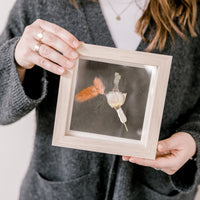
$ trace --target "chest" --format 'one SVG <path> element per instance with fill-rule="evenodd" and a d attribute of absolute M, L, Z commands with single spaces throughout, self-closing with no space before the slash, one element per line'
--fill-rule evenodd
<path fill-rule="evenodd" d="M 198 39 L 196 38 L 190 38 L 186 41 L 177 36 L 175 36 L 174 44 L 172 44 L 171 40 L 168 36 L 165 48 L 161 51 L 154 50 L 153 52 L 162 54 L 171 55 L 173 56 L 172 66 L 170 75 L 165 106 L 164 115 L 163 119 L 166 125 L 172 123 L 179 115 L 187 112 L 190 108 L 194 106 L 198 98 L 198 95 L 194 95 L 194 91 L 200 93 L 200 86 L 195 83 L 199 82 L 199 77 L 198 73 L 196 73 L 199 66 L 199 62 L 196 58 L 197 50 L 197 46 L 196 46 Z M 45 6 L 41 7 L 39 12 L 38 17 L 49 21 L 58 25 L 64 28 L 70 32 L 81 41 L 83 41 L 86 43 L 115 47 L 115 45 L 105 20 L 99 5 L 96 3 L 90 3 L 82 5 L 78 11 L 74 6 L 68 4 L 66 5 L 63 0 L 62 4 L 49 7 L 47 10 Z M 59 79 L 53 75 L 49 75 L 49 86 L 52 87 L 50 95 L 53 90 L 57 95 L 58 85 Z M 147 42 L 141 41 L 137 49 L 139 51 L 144 51 L 147 46 Z M 148 36 L 151 27 L 147 27 L 146 33 Z M 58 84 L 51 84 L 51 82 L 55 82 Z M 55 100 L 56 99 L 56 95 L 54 95 Z"/>

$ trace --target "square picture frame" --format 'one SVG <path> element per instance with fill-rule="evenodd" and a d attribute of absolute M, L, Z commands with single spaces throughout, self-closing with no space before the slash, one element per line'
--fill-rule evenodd
<path fill-rule="evenodd" d="M 79 58 L 75 62 L 75 68 L 68 70 L 65 74 L 61 76 L 60 81 L 56 112 L 53 136 L 52 145 L 62 147 L 112 154 L 137 157 L 149 159 L 155 159 L 157 143 L 158 141 L 164 106 L 169 76 L 171 67 L 172 56 L 135 51 L 125 50 L 116 48 L 87 44 L 83 43 L 77 50 L 79 54 Z M 128 75 L 135 74 L 137 79 L 138 75 L 142 70 L 150 73 L 147 92 L 145 97 L 142 96 L 145 92 L 143 90 L 139 93 L 144 100 L 139 102 L 145 102 L 140 106 L 142 111 L 137 111 L 138 115 L 136 114 L 133 119 L 129 117 L 127 122 L 128 128 L 126 126 L 127 119 L 125 115 L 129 113 L 128 109 L 132 111 L 132 100 L 127 102 L 126 111 L 123 112 L 123 105 L 120 107 L 122 114 L 121 116 L 118 109 L 113 109 L 109 103 L 107 94 L 109 93 L 105 88 L 109 88 L 106 84 L 110 82 L 115 86 L 111 92 L 116 90 L 116 83 L 121 77 L 117 71 L 128 76 L 123 78 L 129 80 L 125 89 L 131 85 L 133 81 Z M 86 104 L 77 103 L 75 99 L 77 92 L 82 87 L 83 91 L 87 86 L 90 90 L 90 84 L 96 75 L 93 77 L 92 73 L 99 75 L 95 69 L 101 69 L 101 79 L 103 79 L 105 92 L 99 95 L 103 97 L 98 99 L 105 107 L 102 113 L 94 113 L 94 107 L 97 103 L 97 93 L 93 100 L 88 100 Z M 134 126 L 143 127 L 136 130 L 140 132 L 140 137 L 133 134 L 134 130 Z M 131 123 L 137 119 L 141 119 L 137 124 Z M 140 80 L 138 85 L 133 84 L 136 89 L 141 85 Z M 127 96 L 134 96 L 127 92 Z M 143 82 L 148 82 L 145 77 Z M 129 127 L 130 133 L 126 133 Z M 125 117 L 125 122 L 121 118 Z M 121 95 L 123 93 L 118 90 Z M 120 131 L 120 134 L 116 134 Z M 87 74 L 89 74 L 87 79 Z"/>

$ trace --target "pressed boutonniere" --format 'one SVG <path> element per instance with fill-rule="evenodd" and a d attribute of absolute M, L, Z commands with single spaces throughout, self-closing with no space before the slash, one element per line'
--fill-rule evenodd
<path fill-rule="evenodd" d="M 105 87 L 103 83 L 100 78 L 95 77 L 93 83 L 93 85 L 89 86 L 89 87 L 82 90 L 80 92 L 76 94 L 75 99 L 75 100 L 79 102 L 83 102 L 93 98 L 99 95 L 105 95 L 108 103 L 110 107 L 115 109 L 117 113 L 121 123 L 125 125 L 124 126 L 127 132 L 128 132 L 128 129 L 126 124 L 127 120 L 127 118 L 124 113 L 124 112 L 121 107 L 125 102 L 127 94 L 128 93 L 122 93 L 119 89 L 119 82 L 121 78 L 120 74 L 116 72 L 115 71 L 114 85 L 113 90 L 105 94 Z"/>

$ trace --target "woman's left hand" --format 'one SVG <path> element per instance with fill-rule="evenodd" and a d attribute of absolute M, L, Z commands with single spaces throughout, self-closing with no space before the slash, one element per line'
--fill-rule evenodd
<path fill-rule="evenodd" d="M 191 157 L 195 155 L 196 151 L 196 143 L 192 136 L 189 134 L 185 132 L 179 132 L 174 134 L 169 138 L 158 142 L 157 151 L 157 155 L 155 160 L 144 159 L 140 158 L 133 157 L 123 156 L 123 160 L 125 161 L 129 161 L 136 164 L 150 167 L 161 170 L 166 173 L 170 175 L 171 175 L 177 172 Z"/>

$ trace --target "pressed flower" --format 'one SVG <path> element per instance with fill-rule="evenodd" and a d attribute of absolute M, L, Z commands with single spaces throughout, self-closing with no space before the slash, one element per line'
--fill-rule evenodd
<path fill-rule="evenodd" d="M 127 93 L 123 93 L 119 91 L 119 82 L 121 78 L 120 74 L 116 72 L 115 75 L 114 83 L 114 87 L 113 90 L 107 93 L 106 96 L 108 104 L 117 111 L 118 116 L 122 124 L 123 123 L 124 125 L 127 132 L 128 130 L 128 129 L 126 125 L 127 119 L 121 107 L 125 102 Z"/>
<path fill-rule="evenodd" d="M 109 92 L 106 94 L 103 92 L 105 91 L 105 87 L 103 83 L 99 78 L 95 77 L 94 82 L 93 80 L 93 85 L 88 87 L 84 89 L 75 95 L 75 100 L 79 102 L 83 102 L 93 98 L 99 95 L 99 94 L 104 95 L 106 96 L 107 102 L 112 109 L 113 107 L 116 111 L 120 120 L 120 122 L 124 124 L 126 131 L 128 131 L 128 129 L 126 125 L 127 119 L 121 107 L 125 102 L 127 93 L 124 93 L 120 92 L 118 86 L 119 86 L 119 82 L 121 78 L 120 74 L 116 72 L 115 71 L 114 86 L 113 90 Z"/>
<path fill-rule="evenodd" d="M 113 108 L 121 107 L 124 103 L 126 98 L 126 95 L 128 94 L 120 92 L 110 91 L 110 92 L 106 94 L 107 101 L 109 105 Z"/>
<path fill-rule="evenodd" d="M 100 94 L 104 94 L 105 87 L 103 83 L 99 78 L 95 77 L 94 82 L 93 80 L 93 85 L 85 89 L 84 89 L 77 94 L 76 95 L 75 97 L 76 101 L 81 102 L 83 102 L 95 97 Z"/>

